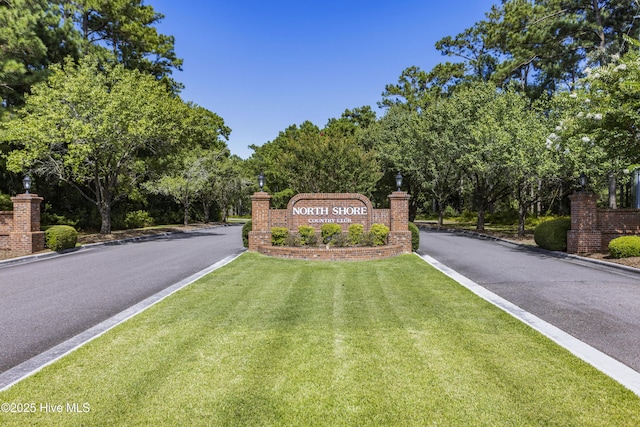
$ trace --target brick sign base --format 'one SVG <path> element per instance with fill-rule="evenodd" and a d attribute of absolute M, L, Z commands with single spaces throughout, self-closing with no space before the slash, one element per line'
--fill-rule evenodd
<path fill-rule="evenodd" d="M 279 258 L 305 260 L 345 261 L 355 261 L 379 259 L 387 258 L 406 253 L 401 245 L 386 245 L 377 247 L 328 248 L 311 248 L 293 247 L 271 246 L 260 246 L 257 251 L 265 255 Z"/>
<path fill-rule="evenodd" d="M 411 252 L 411 233 L 408 229 L 408 205 L 409 195 L 405 192 L 395 192 L 389 195 L 390 209 L 374 209 L 369 199 L 363 195 L 352 193 L 326 193 L 298 194 L 290 200 L 286 209 L 270 209 L 271 196 L 263 191 L 252 195 L 252 230 L 249 234 L 249 250 L 281 258 L 313 260 L 367 260 L 385 258 Z M 326 223 L 338 224 L 343 232 L 347 232 L 349 226 L 353 224 L 362 224 L 365 232 L 369 231 L 372 224 L 383 224 L 390 228 L 387 245 L 375 247 L 329 248 L 322 246 L 316 248 L 302 247 L 276 247 L 271 245 L 271 227 L 283 227 L 296 234 L 300 225 L 312 226 L 318 233 Z"/>

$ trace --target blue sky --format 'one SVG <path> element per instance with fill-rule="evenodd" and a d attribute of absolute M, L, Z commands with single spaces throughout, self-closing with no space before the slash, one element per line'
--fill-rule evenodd
<path fill-rule="evenodd" d="M 183 71 L 174 72 L 174 78 L 187 86 L 182 93 L 183 100 L 194 102 L 220 115 L 232 130 L 228 144 L 232 153 L 247 159 L 252 153 L 249 144 L 261 145 L 276 138 L 279 132 L 291 125 L 309 120 L 320 127 L 324 126 L 329 118 L 340 117 L 344 110 L 369 105 L 381 116 L 385 113 L 376 106 L 387 83 L 396 83 L 403 69 L 413 65 L 428 70 L 447 59 L 434 48 L 436 41 L 448 35 L 454 36 L 483 18 L 497 0 L 462 0 L 458 1 L 412 0 L 315 0 L 273 0 L 269 1 L 239 0 L 146 0 L 147 4 L 166 16 L 158 28 L 161 33 L 174 36 L 177 56 L 184 60 Z"/>

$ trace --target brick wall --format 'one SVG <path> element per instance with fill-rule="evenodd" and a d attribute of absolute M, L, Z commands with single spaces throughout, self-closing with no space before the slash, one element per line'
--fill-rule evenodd
<path fill-rule="evenodd" d="M 640 210 L 634 209 L 597 209 L 597 196 L 590 192 L 583 192 L 577 192 L 570 196 L 571 204 L 571 229 L 567 235 L 567 252 L 572 253 L 583 253 L 608 252 L 608 243 L 615 238 L 626 235 L 640 235 Z"/>
<path fill-rule="evenodd" d="M 7 234 L 11 232 L 12 231 L 13 219 L 13 212 L 11 211 L 0 211 L 0 234 Z"/>
<path fill-rule="evenodd" d="M 9 234 L 12 230 L 13 220 L 13 212 L 0 211 L 0 250 L 10 250 Z"/>
<path fill-rule="evenodd" d="M 406 192 L 395 192 L 389 195 L 391 209 L 373 209 L 373 205 L 367 197 L 354 193 L 301 193 L 291 198 L 286 209 L 270 209 L 270 196 L 262 191 L 252 195 L 252 230 L 249 234 L 249 250 L 286 258 L 313 259 L 373 259 L 411 252 L 411 234 L 408 230 L 408 201 L 410 197 Z M 334 223 L 340 225 L 343 232 L 347 232 L 350 224 L 362 224 L 366 233 L 374 223 L 384 224 L 390 229 L 388 245 L 383 248 L 272 248 L 270 231 L 272 227 L 284 227 L 295 233 L 301 225 L 309 225 L 320 231 L 324 223 Z"/>
<path fill-rule="evenodd" d="M 337 261 L 359 261 L 386 258 L 402 254 L 406 252 L 401 245 L 384 245 L 386 246 L 370 247 L 334 248 L 310 248 L 294 247 L 272 246 L 263 246 L 259 247 L 258 252 L 270 256 L 289 259 L 314 260 Z"/>

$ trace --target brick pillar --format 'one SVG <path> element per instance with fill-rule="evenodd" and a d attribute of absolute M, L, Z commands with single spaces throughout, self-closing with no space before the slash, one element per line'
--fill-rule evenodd
<path fill-rule="evenodd" d="M 409 207 L 409 202 L 410 196 L 407 192 L 397 191 L 389 195 L 390 203 L 390 231 L 388 241 L 389 245 L 401 245 L 403 252 L 412 253 L 411 238 L 411 233 L 408 229 Z"/>
<path fill-rule="evenodd" d="M 21 194 L 11 198 L 13 205 L 13 226 L 9 237 L 10 247 L 14 252 L 27 254 L 44 250 L 44 232 L 40 231 L 40 206 L 43 199 L 35 194 Z"/>
<path fill-rule="evenodd" d="M 567 253 L 592 253 L 601 251 L 601 233 L 598 228 L 597 195 L 589 191 L 579 191 L 569 196 L 571 203 L 571 228 L 567 234 Z"/>
<path fill-rule="evenodd" d="M 249 245 L 248 249 L 251 251 L 257 251 L 259 245 L 271 245 L 271 234 L 270 217 L 269 213 L 271 196 L 265 192 L 257 192 L 251 197 L 252 203 L 252 230 L 249 234 Z"/>

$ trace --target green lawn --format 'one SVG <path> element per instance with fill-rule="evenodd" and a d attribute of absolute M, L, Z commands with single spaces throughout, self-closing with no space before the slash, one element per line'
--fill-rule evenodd
<path fill-rule="evenodd" d="M 333 263 L 277 260 L 250 253 L 177 293 L 30 378 L 0 394 L 0 403 L 36 404 L 35 414 L 0 413 L 0 425 L 186 425 L 241 426 L 267 425 L 326 426 L 499 426 L 511 425 L 640 426 L 640 398 L 521 323 L 477 297 L 413 255 L 372 262 Z M 46 404 L 63 405 L 63 413 L 46 412 Z M 67 403 L 74 404 L 86 413 L 67 413 Z"/>

